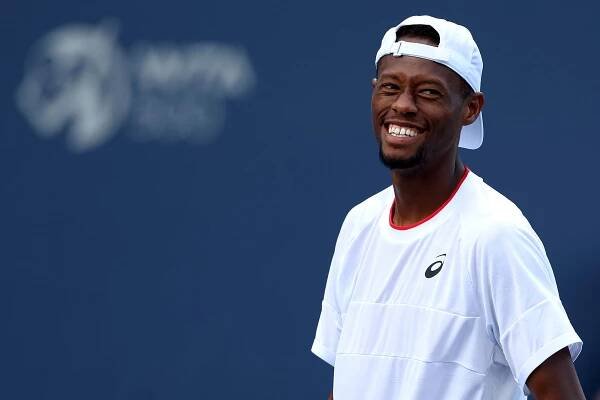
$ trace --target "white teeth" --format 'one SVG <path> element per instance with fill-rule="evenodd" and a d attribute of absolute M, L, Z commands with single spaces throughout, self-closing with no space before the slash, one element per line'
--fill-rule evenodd
<path fill-rule="evenodd" d="M 390 124 L 388 129 L 388 133 L 393 136 L 400 137 L 412 137 L 417 136 L 417 131 L 414 129 L 406 127 L 401 127 L 397 125 L 391 124 Z"/>

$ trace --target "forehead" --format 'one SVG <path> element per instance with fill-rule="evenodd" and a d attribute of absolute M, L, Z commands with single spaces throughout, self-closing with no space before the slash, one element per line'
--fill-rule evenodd
<path fill-rule="evenodd" d="M 378 67 L 378 78 L 381 79 L 409 80 L 414 79 L 435 80 L 444 85 L 449 90 L 455 90 L 460 91 L 461 85 L 461 78 L 453 71 L 449 68 L 433 61 L 417 57 L 403 55 L 399 57 L 391 55 L 387 55 L 381 58 Z"/>

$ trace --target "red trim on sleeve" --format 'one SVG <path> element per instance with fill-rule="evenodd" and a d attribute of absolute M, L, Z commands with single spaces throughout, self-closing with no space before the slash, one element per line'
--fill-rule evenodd
<path fill-rule="evenodd" d="M 400 226 L 393 223 L 393 219 L 395 210 L 395 198 L 391 207 L 389 215 L 389 223 L 392 228 L 399 230 L 407 230 L 415 227 L 422 224 L 431 219 L 436 215 L 450 202 L 457 192 L 466 178 L 469 171 L 468 167 L 465 167 L 465 171 L 459 180 L 456 186 L 448 198 L 432 213 L 423 219 L 412 224 L 408 225 Z"/>

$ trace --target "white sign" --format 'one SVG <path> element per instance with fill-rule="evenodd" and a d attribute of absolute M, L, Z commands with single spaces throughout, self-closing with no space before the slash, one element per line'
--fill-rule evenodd
<path fill-rule="evenodd" d="M 126 53 L 117 42 L 117 28 L 114 22 L 104 22 L 97 26 L 72 24 L 62 26 L 44 36 L 33 48 L 26 66 L 24 78 L 17 90 L 17 104 L 38 135 L 46 139 L 66 131 L 68 149 L 79 153 L 91 150 L 105 143 L 121 130 L 124 124 L 130 124 L 128 131 L 140 140 L 185 140 L 192 143 L 208 144 L 221 133 L 225 117 L 225 100 L 240 98 L 249 93 L 255 84 L 255 73 L 245 52 L 242 48 L 215 42 L 182 44 L 157 44 L 147 43 L 135 45 Z"/>

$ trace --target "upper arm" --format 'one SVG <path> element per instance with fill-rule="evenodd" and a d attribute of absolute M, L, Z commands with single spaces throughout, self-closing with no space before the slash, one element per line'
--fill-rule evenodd
<path fill-rule="evenodd" d="M 585 399 L 584 395 L 575 370 L 568 348 L 563 348 L 548 358 L 534 370 L 532 372 L 527 379 L 526 384 L 537 400 L 564 399 Z"/>
<path fill-rule="evenodd" d="M 348 249 L 352 241 L 353 229 L 353 220 L 356 208 L 350 211 L 346 217 L 343 223 L 338 236 L 328 275 L 322 303 L 322 307 L 312 348 L 313 353 L 334 367 L 338 341 L 341 335 L 342 323 L 342 317 L 345 307 L 345 297 L 346 293 L 345 289 L 349 286 L 347 282 L 352 277 L 352 272 L 345 268 L 345 261 L 348 255 Z"/>
<path fill-rule="evenodd" d="M 560 300 L 553 273 L 540 240 L 530 227 L 524 224 L 515 224 L 509 222 L 497 224 L 489 231 L 482 235 L 478 244 L 478 257 L 477 268 L 473 275 L 482 305 L 483 316 L 488 330 L 498 345 L 519 386 L 528 394 L 528 378 L 533 376 L 533 371 L 541 367 L 541 371 L 546 371 L 548 364 L 561 370 L 572 366 L 572 360 L 576 358 L 581 348 L 581 340 L 575 332 Z M 554 357 L 558 351 L 566 347 L 570 348 Z M 567 361 L 561 361 L 565 354 L 569 357 Z M 556 357 L 560 358 L 557 365 L 555 360 Z"/>

